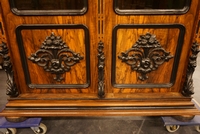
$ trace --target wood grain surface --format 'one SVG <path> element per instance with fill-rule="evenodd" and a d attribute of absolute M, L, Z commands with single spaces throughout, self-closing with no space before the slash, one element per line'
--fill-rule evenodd
<path fill-rule="evenodd" d="M 71 99 L 83 99 L 87 100 L 94 99 L 98 99 L 98 69 L 97 65 L 98 61 L 97 57 L 98 53 L 97 49 L 99 41 L 104 42 L 105 68 L 105 99 L 127 99 L 136 100 L 153 99 L 154 105 L 156 101 L 155 96 L 168 100 L 172 99 L 171 95 L 175 96 L 174 100 L 182 99 L 181 105 L 185 105 L 183 101 L 190 101 L 190 98 L 184 97 L 181 94 L 181 90 L 183 89 L 190 50 L 195 35 L 197 30 L 198 17 L 200 4 L 200 0 L 191 0 L 191 5 L 188 12 L 181 14 L 170 14 L 160 15 L 156 14 L 144 15 L 117 15 L 113 9 L 113 0 L 107 0 L 99 2 L 96 0 L 88 0 L 88 11 L 82 15 L 41 15 L 15 15 L 12 11 L 8 0 L 0 0 L 0 20 L 3 26 L 4 36 L 1 35 L 0 41 L 2 41 L 7 38 L 6 42 L 9 48 L 14 70 L 16 83 L 18 89 L 20 93 L 19 97 L 10 99 L 13 105 L 18 105 L 18 100 L 29 100 L 36 99 L 40 100 L 49 98 L 50 99 L 62 99 L 66 100 Z M 131 48 L 141 35 L 145 35 L 147 33 L 154 34 L 161 45 L 167 52 L 174 56 L 177 54 L 178 44 L 179 40 L 183 41 L 182 48 L 180 51 L 180 57 L 176 60 L 173 58 L 161 65 L 160 65 L 158 69 L 147 74 L 150 77 L 144 81 L 138 80 L 139 73 L 131 70 L 130 66 L 122 62 L 118 57 L 121 53 Z M 53 31 L 56 36 L 61 36 L 64 42 L 75 52 L 79 53 L 85 58 L 71 68 L 71 71 L 64 74 L 64 81 L 58 82 L 53 79 L 54 75 L 46 71 L 41 67 L 31 62 L 28 58 L 31 54 L 36 52 L 40 48 L 42 43 Z M 53 88 L 30 88 L 27 83 L 22 59 L 26 61 L 31 82 L 34 84 L 46 85 L 45 84 L 57 85 L 62 84 L 83 84 L 87 83 L 87 70 L 86 45 L 89 45 L 90 66 L 89 87 L 83 88 Z M 89 31 L 89 44 L 85 44 L 86 36 L 84 29 L 53 28 L 49 27 L 45 29 L 23 29 L 19 32 L 22 39 L 22 45 L 17 41 L 16 28 L 25 25 L 80 25 L 84 25 Z M 139 88 L 135 87 L 133 88 L 116 88 L 110 80 L 113 75 L 116 83 L 117 84 L 132 84 L 147 85 L 147 87 Z M 185 28 L 184 38 L 179 39 L 180 28 L 164 27 L 155 28 L 154 26 L 163 25 L 175 25 L 183 25 Z M 170 87 L 161 87 L 157 86 L 153 87 L 148 87 L 148 84 L 152 84 L 156 85 L 169 83 L 173 72 L 177 75 L 173 83 Z M 137 25 L 140 27 L 122 28 L 118 28 L 115 41 L 113 37 L 115 28 L 120 25 Z M 20 50 L 21 45 L 24 48 L 25 54 L 23 59 Z M 177 71 L 175 72 L 171 71 L 178 60 Z M 122 115 L 132 115 L 134 112 L 125 111 Z M 144 114 L 151 115 L 150 112 L 140 111 Z M 94 115 L 111 115 L 109 114 L 98 113 Z M 68 115 L 60 110 L 59 114 L 64 115 Z M 159 103 L 159 105 L 167 105 L 170 103 Z M 100 102 L 92 102 L 92 106 Z M 141 113 L 137 112 L 133 115 L 141 115 Z M 114 115 L 119 113 L 119 111 L 114 111 Z M 175 112 L 184 113 L 184 111 L 172 111 Z M 150 25 L 153 27 L 143 27 L 146 25 Z M 31 104 L 33 101 L 28 101 L 27 104 Z M 19 115 L 24 113 L 25 112 L 19 111 Z M 115 69 L 114 75 L 113 72 L 113 65 Z M 113 46 L 117 47 L 115 52 Z M 5 111 L 8 115 L 9 111 Z M 51 115 L 49 111 L 47 115 Z M 115 58 L 112 54 L 115 53 Z M 38 115 L 37 112 L 33 115 Z M 89 115 L 89 113 L 84 115 Z"/>

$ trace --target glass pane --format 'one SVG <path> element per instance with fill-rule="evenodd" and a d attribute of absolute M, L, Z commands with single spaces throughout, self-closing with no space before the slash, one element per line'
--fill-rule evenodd
<path fill-rule="evenodd" d="M 183 9 L 186 5 L 186 0 L 115 0 L 118 2 L 116 3 L 118 8 L 121 9 L 128 9 L 126 10 L 133 9 Z"/>
<path fill-rule="evenodd" d="M 12 3 L 14 7 L 12 8 L 17 8 L 19 10 L 80 10 L 84 8 L 85 6 L 85 0 L 12 0 Z"/>

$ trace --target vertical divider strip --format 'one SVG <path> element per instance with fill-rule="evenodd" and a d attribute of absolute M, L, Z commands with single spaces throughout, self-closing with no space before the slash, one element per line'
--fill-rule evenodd
<path fill-rule="evenodd" d="M 104 45 L 104 9 L 105 3 L 104 5 L 104 0 L 98 0 L 98 29 L 97 27 L 98 31 L 98 57 L 97 55 L 98 59 L 98 95 L 100 98 L 104 98 L 105 96 L 105 86 L 104 77 L 105 69 L 104 71 L 105 63 L 105 56 L 103 51 Z"/>

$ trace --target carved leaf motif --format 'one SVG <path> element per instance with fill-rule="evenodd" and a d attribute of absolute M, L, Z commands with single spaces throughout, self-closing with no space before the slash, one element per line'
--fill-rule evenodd
<path fill-rule="evenodd" d="M 130 66 L 133 71 L 136 71 L 141 74 L 140 75 L 138 78 L 143 81 L 147 79 L 148 79 L 147 73 L 149 73 L 155 70 L 161 65 L 165 62 L 169 61 L 173 56 L 163 48 L 162 47 L 158 41 L 157 42 L 156 36 L 149 33 L 146 33 L 146 35 L 141 35 L 137 42 L 131 48 L 125 52 L 122 52 L 120 56 L 117 57 L 123 61 L 121 62 L 124 62 Z"/>

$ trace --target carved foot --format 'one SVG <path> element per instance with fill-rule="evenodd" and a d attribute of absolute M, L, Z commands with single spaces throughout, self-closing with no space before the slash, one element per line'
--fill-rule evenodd
<path fill-rule="evenodd" d="M 22 122 L 26 120 L 28 118 L 24 117 L 5 117 L 7 121 L 12 122 L 16 122 L 14 123 L 21 122 Z"/>
<path fill-rule="evenodd" d="M 196 116 L 194 115 L 184 115 L 180 116 L 173 116 L 173 118 L 179 121 L 186 122 L 191 120 Z"/>

